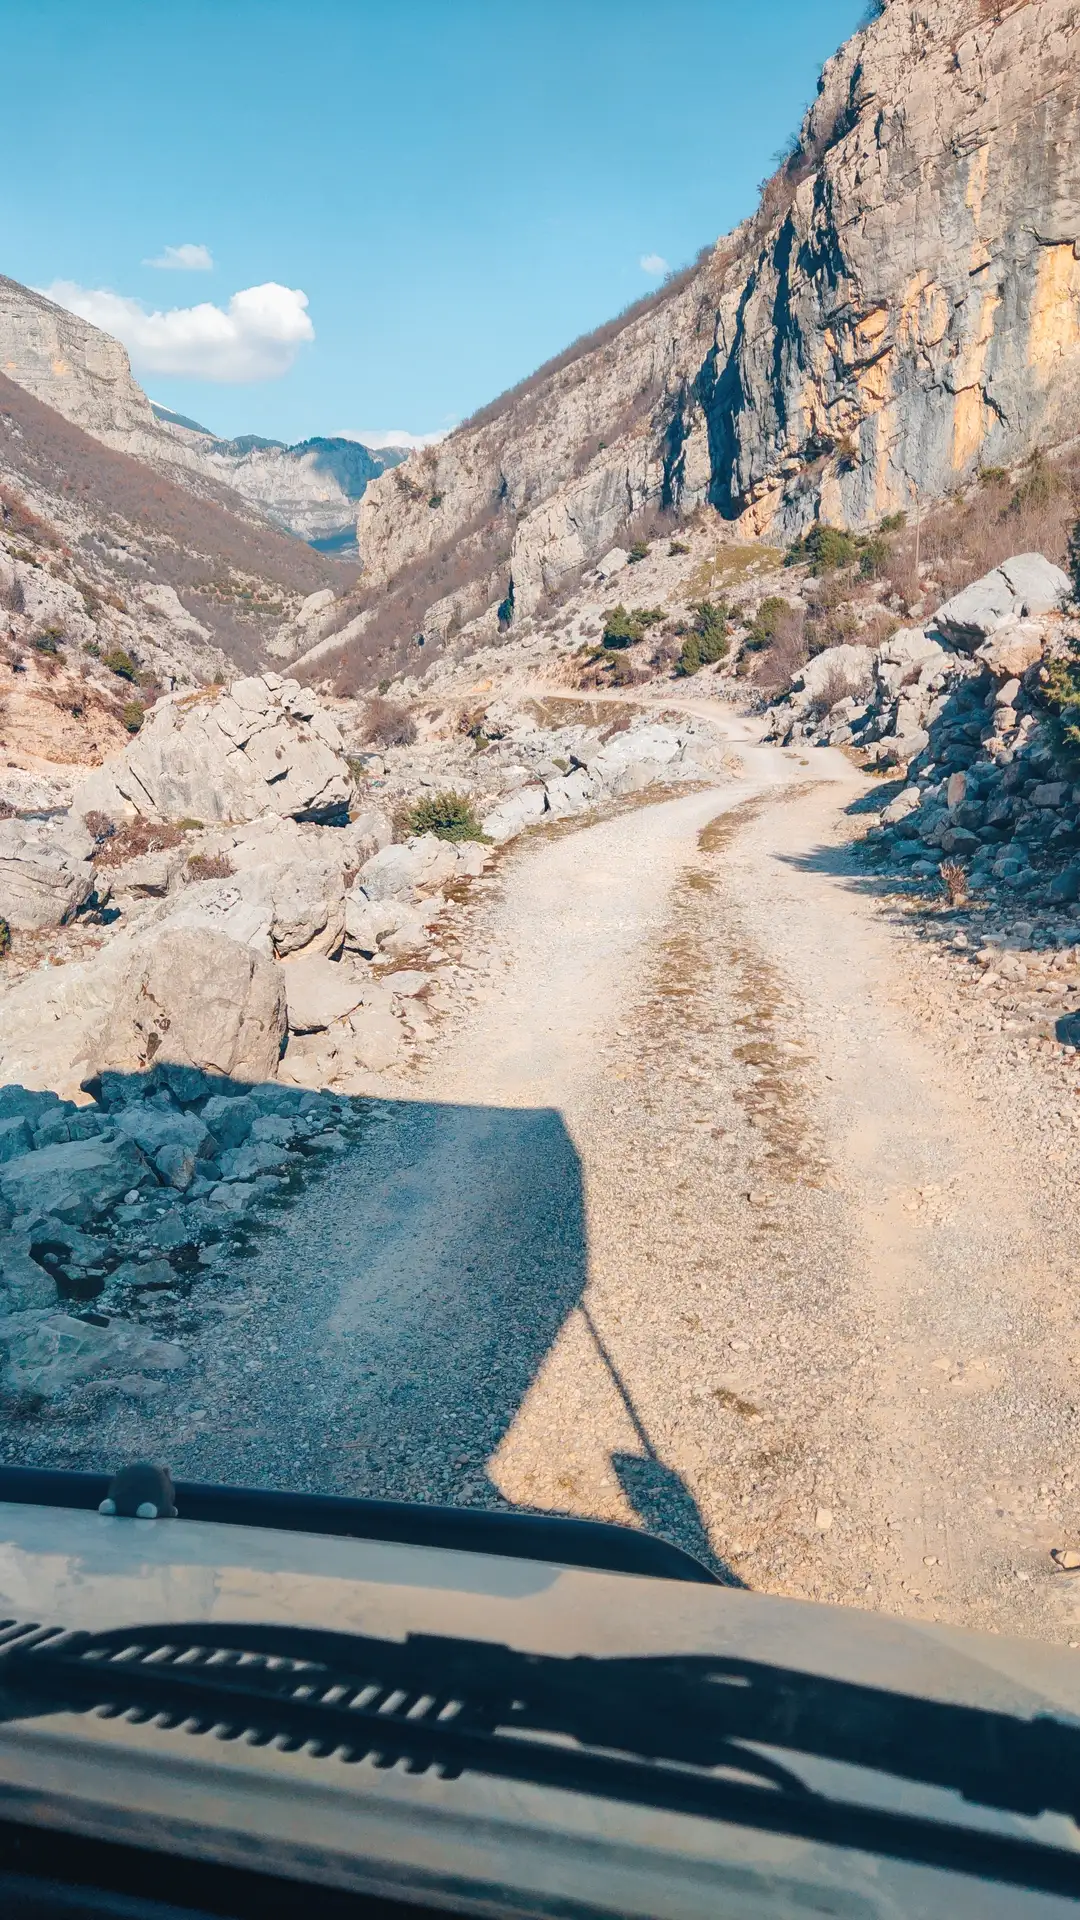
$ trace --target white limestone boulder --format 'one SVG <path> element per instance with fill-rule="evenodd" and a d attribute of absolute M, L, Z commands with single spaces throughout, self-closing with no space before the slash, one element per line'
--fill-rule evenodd
<path fill-rule="evenodd" d="M 1013 556 L 938 607 L 934 620 L 935 627 L 947 639 L 969 651 L 974 651 L 1007 622 L 1053 612 L 1064 606 L 1072 593 L 1071 582 L 1063 570 L 1037 552 Z"/>
<path fill-rule="evenodd" d="M 238 680 L 227 690 L 208 689 L 197 695 L 172 696 L 158 703 L 132 743 L 76 786 L 72 807 L 81 816 L 95 809 L 114 817 L 142 816 L 166 820 L 192 819 L 203 823 L 252 820 L 264 814 L 315 819 L 345 815 L 354 788 L 334 719 L 297 683 L 268 674 Z"/>
<path fill-rule="evenodd" d="M 88 836 L 83 836 L 81 848 L 77 836 L 51 823 L 16 819 L 0 820 L 0 915 L 13 929 L 28 930 L 61 926 L 93 893 L 96 881 L 90 859 L 92 844 Z"/>
<path fill-rule="evenodd" d="M 223 934 L 203 927 L 159 926 L 135 946 L 120 977 L 96 1047 L 98 1069 L 140 1073 L 158 1064 L 186 1065 L 244 1082 L 274 1079 L 285 1033 L 285 994 L 279 968 L 271 960 Z"/>
<path fill-rule="evenodd" d="M 497 844 L 503 843 L 542 818 L 547 808 L 547 796 L 543 785 L 524 785 L 498 803 L 483 820 L 482 829 L 487 838 Z"/>
<path fill-rule="evenodd" d="M 313 955 L 291 961 L 281 969 L 286 999 L 289 1031 L 299 1033 L 321 1032 L 353 1012 L 363 1002 L 368 982 L 367 974 L 348 963 L 336 963 L 323 956 Z"/>
<path fill-rule="evenodd" d="M 380 901 L 411 890 L 424 894 L 434 893 L 457 872 L 457 860 L 455 846 L 432 835 L 415 836 L 403 843 L 386 846 L 368 858 L 360 867 L 356 883 L 369 900 Z"/>

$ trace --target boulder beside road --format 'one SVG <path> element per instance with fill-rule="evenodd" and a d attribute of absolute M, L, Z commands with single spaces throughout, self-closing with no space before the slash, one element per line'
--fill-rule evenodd
<path fill-rule="evenodd" d="M 298 682 L 268 673 L 234 682 L 229 689 L 207 689 L 197 695 L 170 696 L 159 702 L 131 744 L 76 786 L 72 808 L 81 818 L 97 810 L 112 818 L 193 819 L 203 823 L 251 821 L 263 815 L 318 820 L 345 816 L 354 786 L 335 721 Z"/>
<path fill-rule="evenodd" d="M 17 819 L 0 820 L 0 915 L 15 929 L 30 930 L 63 925 L 90 897 L 96 884 L 90 862 L 92 840 L 76 828 L 65 833 L 56 823 Z"/>
<path fill-rule="evenodd" d="M 110 1374 L 126 1384 L 132 1374 L 177 1372 L 188 1365 L 187 1355 L 178 1344 L 158 1338 L 142 1328 L 118 1321 L 103 1328 L 57 1312 L 27 1311 L 8 1316 L 2 1323 L 6 1357 L 0 1377 L 0 1400 L 31 1405 L 55 1399 L 72 1386 Z"/>
<path fill-rule="evenodd" d="M 0 1198 L 17 1214 L 47 1214 L 73 1224 L 83 1223 L 109 1211 L 128 1191 L 156 1181 L 134 1141 L 122 1136 L 105 1139 L 63 1141 L 18 1156 L 0 1165 Z"/>
<path fill-rule="evenodd" d="M 97 1046 L 97 1068 L 137 1073 L 165 1063 L 197 1068 L 242 1081 L 258 1082 L 275 1077 L 286 1030 L 285 994 L 280 970 L 271 960 L 223 934 L 198 927 L 166 927 L 137 943 L 117 988 Z"/>
<path fill-rule="evenodd" d="M 973 651 L 1008 622 L 1056 611 L 1065 604 L 1071 594 L 1071 583 L 1064 571 L 1039 553 L 1027 553 L 1010 558 L 938 607 L 933 623 L 938 632 L 958 646 Z"/>

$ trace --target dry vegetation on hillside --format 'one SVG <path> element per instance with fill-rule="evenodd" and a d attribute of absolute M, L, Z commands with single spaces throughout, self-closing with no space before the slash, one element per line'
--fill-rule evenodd
<path fill-rule="evenodd" d="M 226 649 L 242 662 L 262 655 L 264 636 L 273 632 L 289 602 L 330 584 L 339 591 L 357 572 L 313 551 L 305 543 L 247 521 L 161 477 L 136 460 L 103 445 L 0 374 L 0 471 L 10 495 L 21 499 L 18 511 L 43 521 L 21 498 L 23 492 L 56 505 L 53 544 L 78 546 L 106 561 L 111 572 L 137 580 L 156 579 L 173 587 Z"/>
<path fill-rule="evenodd" d="M 1063 567 L 1068 563 L 1070 534 L 1080 517 L 1080 452 L 1079 448 L 1053 461 L 1038 453 L 1014 473 L 985 469 L 976 484 L 951 500 L 936 504 L 916 516 L 896 516 L 873 535 L 855 538 L 831 529 L 815 530 L 787 556 L 809 570 L 810 577 L 799 581 L 802 604 L 769 601 L 764 620 L 757 615 L 739 666 L 767 694 L 783 691 L 808 658 L 826 648 L 854 640 L 879 645 L 903 620 L 920 620 L 947 598 L 1012 555 L 1037 551 Z"/>

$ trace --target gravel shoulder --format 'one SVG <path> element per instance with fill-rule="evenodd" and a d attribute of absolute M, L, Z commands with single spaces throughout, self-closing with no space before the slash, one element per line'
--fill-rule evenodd
<path fill-rule="evenodd" d="M 149 1407 L 46 1418 L 26 1429 L 24 1458 L 82 1463 L 149 1449 L 185 1475 L 484 1504 L 506 1501 L 645 1524 L 703 1555 L 734 1582 L 945 1621 L 1080 1640 L 1080 1605 L 1048 1551 L 1073 1539 L 1076 1337 L 1067 1198 L 1077 1139 L 1068 1127 L 1047 1154 L 1046 1103 L 1063 1097 L 1034 1063 L 992 1054 L 965 1021 L 949 977 L 865 882 L 845 808 L 865 784 L 841 756 L 742 745 L 746 779 L 517 844 L 474 910 L 469 943 L 470 1007 L 437 1029 L 426 1060 L 365 1105 L 362 1136 L 266 1230 L 218 1298 L 191 1377 Z"/>

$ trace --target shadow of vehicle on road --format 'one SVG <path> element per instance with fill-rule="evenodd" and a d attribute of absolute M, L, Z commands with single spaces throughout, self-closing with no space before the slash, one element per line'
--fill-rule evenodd
<path fill-rule="evenodd" d="M 335 1096 L 268 1083 L 252 1086 L 163 1062 L 145 1074 L 108 1074 L 88 1084 L 95 1106 L 45 1111 L 42 1128 L 134 1144 L 145 1163 L 134 1199 L 87 1205 L 75 1229 L 52 1215 L 27 1223 L 29 1255 L 57 1281 L 61 1308 L 105 1329 L 129 1320 L 188 1347 L 190 1368 L 147 1402 L 115 1401 L 116 1381 L 87 1378 L 64 1404 L 64 1420 L 22 1421 L 2 1451 L 33 1465 L 113 1467 L 119 1459 L 101 1459 L 104 1433 L 115 1452 L 154 1454 L 184 1477 L 304 1491 L 490 1507 L 508 1504 L 488 1473 L 567 1318 L 583 1304 L 587 1275 L 587 1230 L 579 1156 L 558 1111 Z M 713 1552 L 693 1497 L 675 1468 L 660 1458 L 586 1312 L 601 1363 L 613 1379 L 638 1438 L 641 1453 L 612 1455 L 614 1474 L 643 1527 L 692 1553 L 729 1584 L 738 1581 Z"/>

